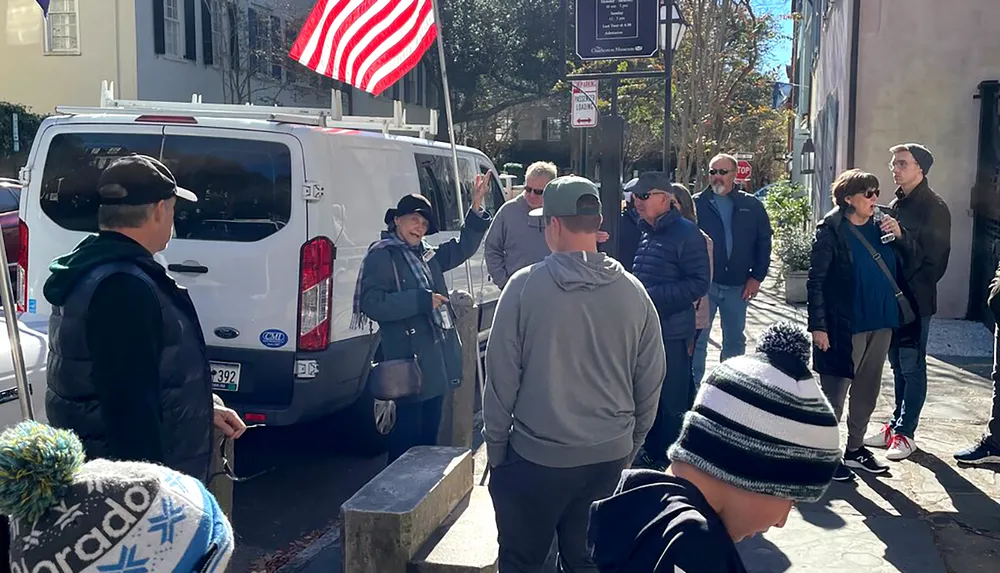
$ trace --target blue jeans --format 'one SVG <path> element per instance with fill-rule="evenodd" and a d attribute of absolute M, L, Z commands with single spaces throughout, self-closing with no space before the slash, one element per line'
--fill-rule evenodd
<path fill-rule="evenodd" d="M 930 317 L 921 318 L 921 330 L 918 348 L 899 347 L 895 337 L 889 352 L 889 359 L 894 375 L 894 386 L 895 408 L 890 426 L 894 432 L 913 439 L 917 428 L 920 414 L 926 400 L 927 388 L 927 373 L 926 354 Z"/>
<path fill-rule="evenodd" d="M 709 290 L 709 302 L 710 320 L 709 327 L 701 332 L 696 343 L 693 358 L 693 377 L 696 389 L 704 378 L 709 340 L 717 312 L 721 315 L 722 343 L 720 362 L 733 357 L 743 355 L 746 349 L 746 339 L 745 335 L 747 304 L 742 297 L 744 286 L 729 286 L 712 283 Z"/>

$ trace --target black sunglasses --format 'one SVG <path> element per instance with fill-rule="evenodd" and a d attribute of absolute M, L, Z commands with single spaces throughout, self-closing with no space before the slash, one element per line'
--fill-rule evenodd
<path fill-rule="evenodd" d="M 649 199 L 652 195 L 659 194 L 666 194 L 665 192 L 659 191 L 653 191 L 635 192 L 631 195 L 637 199 L 645 201 Z"/>
<path fill-rule="evenodd" d="M 880 196 L 880 190 L 876 188 L 877 189 L 872 189 L 857 193 L 863 195 L 867 198 L 870 199 L 874 197 L 876 198 Z"/>
<path fill-rule="evenodd" d="M 228 438 L 224 438 L 220 441 L 219 448 L 219 456 L 222 461 L 223 471 L 214 473 L 210 476 L 208 481 L 211 482 L 215 477 L 224 476 L 233 482 L 238 483 L 246 482 L 261 476 L 274 470 L 274 467 L 258 472 L 249 476 L 237 476 L 234 471 L 231 464 L 226 455 L 226 445 Z M 256 424 L 247 426 L 246 430 L 259 427 L 264 427 L 266 424 Z"/>
<path fill-rule="evenodd" d="M 709 172 L 710 175 L 713 176 L 718 174 L 723 176 L 728 175 L 731 171 L 732 170 L 724 169 L 710 169 Z"/>
<path fill-rule="evenodd" d="M 544 191 L 544 187 L 543 189 L 538 189 L 532 188 L 528 186 L 523 187 L 527 192 L 532 193 L 537 196 L 542 196 Z"/>

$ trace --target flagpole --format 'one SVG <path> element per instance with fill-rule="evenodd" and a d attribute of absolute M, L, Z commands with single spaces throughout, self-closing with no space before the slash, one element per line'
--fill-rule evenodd
<path fill-rule="evenodd" d="M 443 39 L 443 27 L 438 6 L 438 0 L 431 0 L 434 11 L 434 18 L 437 31 L 436 41 L 444 94 L 446 118 L 451 146 L 453 175 L 456 199 L 459 209 L 460 225 L 465 226 L 465 211 L 461 189 L 461 180 L 458 159 L 457 145 L 453 118 Z M 470 295 L 474 296 L 474 288 L 470 262 L 466 260 L 465 265 L 467 282 Z"/>

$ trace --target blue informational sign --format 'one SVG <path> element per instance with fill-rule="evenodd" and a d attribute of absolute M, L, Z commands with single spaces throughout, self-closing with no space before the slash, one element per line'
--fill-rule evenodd
<path fill-rule="evenodd" d="M 583 60 L 629 59 L 653 57 L 658 52 L 658 0 L 576 0 L 576 18 L 577 56 Z"/>

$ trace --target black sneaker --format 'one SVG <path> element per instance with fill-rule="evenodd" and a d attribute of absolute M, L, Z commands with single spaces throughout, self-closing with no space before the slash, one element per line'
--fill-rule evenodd
<path fill-rule="evenodd" d="M 872 474 L 882 474 L 888 471 L 889 467 L 877 460 L 870 450 L 863 446 L 857 450 L 845 452 L 843 459 L 844 465 L 856 469 L 863 470 Z"/>
<path fill-rule="evenodd" d="M 959 462 L 969 464 L 979 464 L 996 463 L 1000 464 L 1000 448 L 995 447 L 992 443 L 989 437 L 984 436 L 977 445 L 955 453 L 954 458 Z"/>
<path fill-rule="evenodd" d="M 856 477 L 853 471 L 842 463 L 840 465 L 839 463 L 832 480 L 839 482 L 847 482 L 854 481 Z"/>

